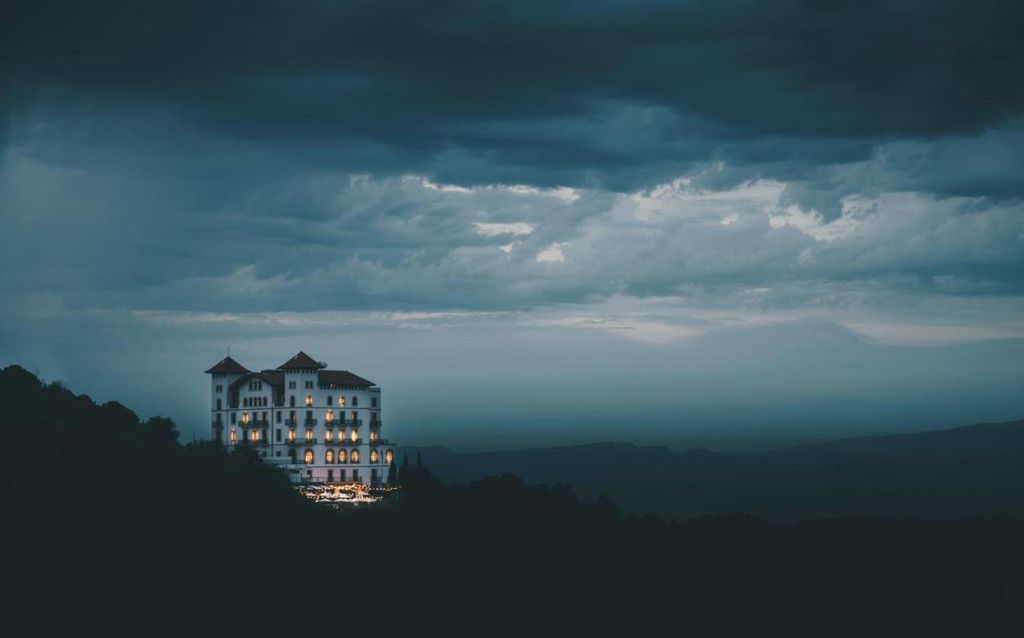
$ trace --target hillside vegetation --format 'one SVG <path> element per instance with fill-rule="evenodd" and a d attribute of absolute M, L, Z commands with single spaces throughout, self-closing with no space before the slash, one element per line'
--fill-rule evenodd
<path fill-rule="evenodd" d="M 655 515 L 623 515 L 608 498 L 578 498 L 567 485 L 529 486 L 511 474 L 449 486 L 413 463 L 403 467 L 401 494 L 380 505 L 337 511 L 298 498 L 285 478 L 244 448 L 230 454 L 215 444 L 178 445 L 173 422 L 158 418 L 142 420 L 119 403 L 99 404 L 12 366 L 0 371 L 0 399 L 11 409 L 1 423 L 8 451 L 0 468 L 0 538 L 4 546 L 5 623 L 12 635 L 85 635 L 124 636 L 352 634 L 530 635 L 845 636 L 1017 636 L 1024 625 L 1020 601 L 1024 595 L 1024 521 L 1010 516 L 940 520 L 870 517 L 824 518 L 784 524 L 748 515 L 709 516 L 670 521 Z"/>

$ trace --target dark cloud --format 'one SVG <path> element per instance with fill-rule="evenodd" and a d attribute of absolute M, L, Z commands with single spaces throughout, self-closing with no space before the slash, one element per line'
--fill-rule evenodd
<path fill-rule="evenodd" d="M 121 109 L 160 108 L 227 135 L 247 140 L 290 139 L 333 143 L 333 149 L 318 156 L 342 169 L 429 172 L 448 182 L 475 183 L 502 181 L 635 188 L 680 173 L 713 156 L 736 161 L 781 162 L 781 172 L 821 161 L 825 139 L 834 163 L 867 154 L 863 140 L 920 139 L 975 132 L 1021 114 L 1024 86 L 1013 77 L 1024 64 L 1024 10 L 1019 2 L 990 0 L 979 2 L 699 2 L 565 3 L 431 2 L 185 2 L 16 2 L 8 6 L 2 32 L 3 72 L 14 115 L 70 92 L 79 104 L 116 103 Z"/>

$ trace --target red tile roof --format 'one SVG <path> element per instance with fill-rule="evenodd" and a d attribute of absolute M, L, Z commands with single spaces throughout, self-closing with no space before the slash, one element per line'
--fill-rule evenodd
<path fill-rule="evenodd" d="M 250 371 L 233 359 L 229 355 L 209 369 L 204 372 L 209 373 L 237 373 L 242 374 L 247 373 Z"/>
<path fill-rule="evenodd" d="M 300 369 L 319 369 L 325 366 L 313 359 L 304 352 L 300 351 L 285 363 L 278 367 L 279 370 Z"/>

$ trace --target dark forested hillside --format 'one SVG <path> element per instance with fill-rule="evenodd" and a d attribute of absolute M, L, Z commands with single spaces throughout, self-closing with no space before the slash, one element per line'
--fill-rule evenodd
<path fill-rule="evenodd" d="M 777 517 L 864 514 L 949 516 L 985 513 L 1024 513 L 1024 420 L 909 434 L 854 438 L 757 453 L 720 453 L 703 450 L 675 453 L 666 448 L 607 443 L 578 446 L 464 454 L 441 448 L 403 448 L 400 453 L 422 456 L 436 474 L 451 481 L 467 481 L 509 471 L 531 482 L 565 481 L 582 493 L 607 494 L 628 510 L 688 515 L 712 513 L 755 513 Z"/>
<path fill-rule="evenodd" d="M 415 464 L 404 468 L 402 492 L 382 504 L 337 512 L 299 499 L 282 476 L 244 449 L 230 454 L 214 444 L 178 446 L 172 422 L 162 419 L 141 420 L 119 404 L 98 405 L 13 366 L 0 371 L 0 399 L 13 408 L 0 425 L 9 447 L 0 471 L 0 540 L 3 544 L 4 624 L 9 636 L 88 635 L 117 636 L 371 634 L 380 635 L 471 635 L 902 636 L 1017 636 L 1023 627 L 1024 521 L 1010 516 L 938 520 L 873 517 L 825 518 L 782 524 L 748 515 L 709 516 L 670 521 L 655 515 L 624 515 L 606 498 L 579 498 L 566 485 L 530 486 L 511 474 L 455 485 L 441 483 Z"/>

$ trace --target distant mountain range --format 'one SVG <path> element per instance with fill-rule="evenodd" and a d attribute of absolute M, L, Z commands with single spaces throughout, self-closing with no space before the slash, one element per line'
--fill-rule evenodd
<path fill-rule="evenodd" d="M 952 429 L 885 436 L 860 437 L 752 453 L 725 453 L 702 449 L 676 453 L 664 447 L 610 443 L 478 453 L 458 453 L 442 447 L 404 447 L 398 450 L 412 461 L 420 454 L 426 467 L 443 479 L 460 482 L 502 473 L 516 474 L 529 483 L 568 483 L 580 494 L 606 494 L 626 510 L 685 515 L 712 513 L 750 513 L 781 517 L 858 514 L 951 516 L 981 513 L 1024 513 L 1024 420 L 1003 423 L 974 425 Z"/>

